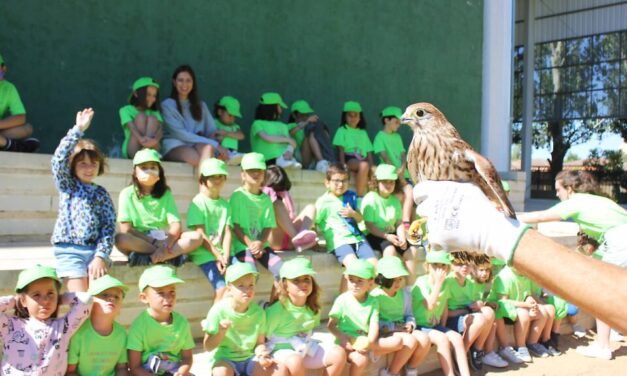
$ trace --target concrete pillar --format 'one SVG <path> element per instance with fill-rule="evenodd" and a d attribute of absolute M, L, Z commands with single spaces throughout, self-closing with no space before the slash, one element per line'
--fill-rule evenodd
<path fill-rule="evenodd" d="M 521 170 L 526 173 L 526 179 L 525 198 L 530 198 L 531 194 L 532 134 L 532 127 L 534 107 L 534 82 L 533 78 L 534 68 L 534 53 L 535 39 L 534 34 L 535 6 L 536 0 L 526 0 L 525 17 L 524 27 L 525 31 L 524 54 L 523 73 L 524 77 L 523 88 L 522 140 L 521 155 Z"/>

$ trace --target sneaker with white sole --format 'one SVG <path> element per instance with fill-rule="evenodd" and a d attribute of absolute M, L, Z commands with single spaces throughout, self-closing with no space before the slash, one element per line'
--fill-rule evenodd
<path fill-rule="evenodd" d="M 393 376 L 395 375 L 391 373 L 385 368 L 381 368 L 379 372 L 379 376 Z"/>
<path fill-rule="evenodd" d="M 405 368 L 405 376 L 418 376 L 418 372 L 417 368 L 411 368 L 407 366 Z"/>
<path fill-rule="evenodd" d="M 324 174 L 325 173 L 326 173 L 329 167 L 329 162 L 326 160 L 321 160 L 316 163 L 315 170 Z"/>
<path fill-rule="evenodd" d="M 590 357 L 607 360 L 612 360 L 612 352 L 610 348 L 604 349 L 600 348 L 595 342 L 587 346 L 578 346 L 576 349 L 577 353 L 585 356 Z"/>
<path fill-rule="evenodd" d="M 582 338 L 585 337 L 586 333 L 586 329 L 582 326 L 578 324 L 573 324 L 572 327 L 573 331 L 573 335 L 578 338 Z"/>
<path fill-rule="evenodd" d="M 610 334 L 609 340 L 613 342 L 622 342 L 624 341 L 624 337 L 614 329 L 611 329 Z"/>
<path fill-rule="evenodd" d="M 520 359 L 527 363 L 532 362 L 532 359 L 530 354 L 528 348 L 523 346 L 524 347 L 519 347 L 516 351 Z"/>
<path fill-rule="evenodd" d="M 285 169 L 302 169 L 302 165 L 297 161 L 293 158 L 288 160 L 283 158 L 283 156 L 279 156 L 276 160 L 276 165 L 277 165 Z"/>
<path fill-rule="evenodd" d="M 503 368 L 508 366 L 508 362 L 499 356 L 496 352 L 492 351 L 492 352 L 487 353 L 483 356 L 482 361 L 483 364 L 493 367 L 499 368 Z"/>
<path fill-rule="evenodd" d="M 543 358 L 549 357 L 549 353 L 547 349 L 540 343 L 536 343 L 532 344 L 527 344 L 527 347 L 532 354 L 536 357 Z"/>
<path fill-rule="evenodd" d="M 510 346 L 508 346 L 503 348 L 499 351 L 499 355 L 506 360 L 511 363 L 517 364 L 521 364 L 525 362 L 525 360 L 520 357 L 520 355 Z"/>
<path fill-rule="evenodd" d="M 244 154 L 236 151 L 229 151 L 227 165 L 232 166 L 236 166 L 240 164 Z"/>
<path fill-rule="evenodd" d="M 561 352 L 556 348 L 558 347 L 554 346 L 551 340 L 549 340 L 542 343 L 542 344 L 546 349 L 549 355 L 552 356 L 557 356 L 561 355 Z"/>

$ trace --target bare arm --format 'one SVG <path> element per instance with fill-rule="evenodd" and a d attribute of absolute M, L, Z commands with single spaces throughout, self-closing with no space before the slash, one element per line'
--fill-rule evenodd
<path fill-rule="evenodd" d="M 392 161 L 390 159 L 385 151 L 382 151 L 378 153 L 380 159 L 381 159 L 387 164 L 393 165 Z"/>
<path fill-rule="evenodd" d="M 139 351 L 132 350 L 128 350 L 128 356 L 129 364 L 131 375 L 136 376 L 152 376 L 152 373 L 148 371 L 143 369 L 141 361 L 141 357 L 142 353 Z"/>
<path fill-rule="evenodd" d="M 527 223 L 535 223 L 555 221 L 561 221 L 562 219 L 559 214 L 554 211 L 547 209 L 548 210 L 523 213 L 518 215 L 518 219 L 522 222 Z"/>
<path fill-rule="evenodd" d="M 77 372 L 77 364 L 68 364 L 66 371 L 65 376 L 79 376 Z"/>
<path fill-rule="evenodd" d="M 273 136 L 269 135 L 264 132 L 258 132 L 257 135 L 258 136 L 265 141 L 271 143 L 283 143 L 290 144 L 295 147 L 295 142 L 292 138 L 288 137 L 280 136 Z"/>
<path fill-rule="evenodd" d="M 372 152 L 368 152 L 367 155 L 367 160 L 370 166 L 374 166 L 375 164 L 374 165 L 374 160 L 373 153 Z"/>
<path fill-rule="evenodd" d="M 10 116 L 4 119 L 0 120 L 0 130 L 10 129 L 15 127 L 20 126 L 26 123 L 26 114 L 19 114 L 21 115 L 16 115 Z"/>
<path fill-rule="evenodd" d="M 338 152 L 338 160 L 342 165 L 346 165 L 346 161 L 344 147 L 341 146 L 337 146 Z"/>
<path fill-rule="evenodd" d="M 115 372 L 115 376 L 130 376 L 129 370 L 128 367 L 128 363 L 118 363 L 116 366 Z"/>
<path fill-rule="evenodd" d="M 181 359 L 180 366 L 178 370 L 174 375 L 175 376 L 184 376 L 188 375 L 191 369 L 192 364 L 193 360 L 193 354 L 192 349 L 188 349 L 184 350 L 181 350 Z"/>

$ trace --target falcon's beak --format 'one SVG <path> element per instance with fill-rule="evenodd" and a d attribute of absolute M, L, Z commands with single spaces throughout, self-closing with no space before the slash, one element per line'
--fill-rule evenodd
<path fill-rule="evenodd" d="M 404 124 L 411 127 L 412 123 L 412 120 L 414 119 L 404 117 L 403 118 L 402 117 L 400 121 L 402 125 L 403 124 Z"/>

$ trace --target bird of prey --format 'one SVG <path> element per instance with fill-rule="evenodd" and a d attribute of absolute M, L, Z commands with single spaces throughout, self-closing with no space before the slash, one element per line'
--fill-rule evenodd
<path fill-rule="evenodd" d="M 500 179 L 496 170 L 491 162 L 472 148 L 468 143 L 463 140 L 455 128 L 446 118 L 443 113 L 430 103 L 416 103 L 407 107 L 400 122 L 411 127 L 413 131 L 413 138 L 407 152 L 407 162 L 408 170 L 414 182 L 418 183 L 424 180 L 443 180 L 463 182 L 471 182 L 477 185 L 487 197 L 499 207 L 509 217 L 516 218 L 514 210 L 504 190 Z"/>

